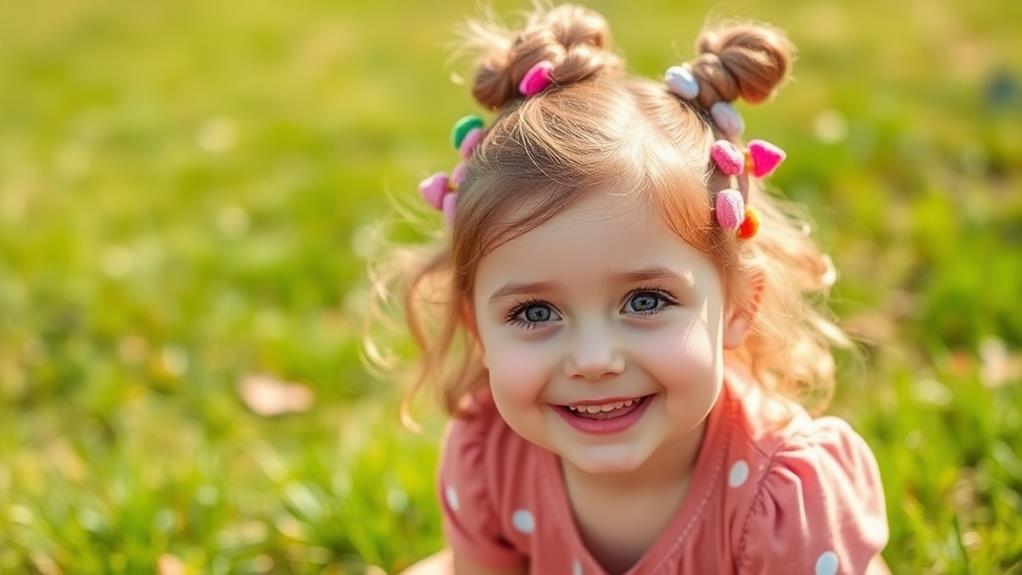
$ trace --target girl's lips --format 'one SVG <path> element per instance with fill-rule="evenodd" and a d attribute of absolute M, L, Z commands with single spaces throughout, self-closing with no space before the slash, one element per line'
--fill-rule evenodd
<path fill-rule="evenodd" d="M 596 434 L 605 434 L 621 432 L 629 428 L 639 420 L 649 406 L 654 395 L 648 395 L 640 398 L 637 404 L 610 412 L 614 416 L 603 419 L 593 419 L 578 415 L 566 406 L 554 406 L 554 408 L 568 424 L 582 432 Z M 580 403 L 574 405 L 586 405 L 592 403 Z M 610 401 L 599 400 L 603 403 L 610 403 Z"/>

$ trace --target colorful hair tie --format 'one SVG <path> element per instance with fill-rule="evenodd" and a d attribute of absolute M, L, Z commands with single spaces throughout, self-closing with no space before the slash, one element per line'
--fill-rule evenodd
<path fill-rule="evenodd" d="M 553 69 L 553 64 L 549 61 L 545 60 L 535 64 L 526 72 L 519 84 L 518 88 L 521 94 L 528 98 L 537 94 L 547 88 L 551 84 L 551 79 L 550 75 Z"/>
<path fill-rule="evenodd" d="M 452 190 L 457 190 L 464 179 L 467 168 L 466 161 L 461 161 L 452 170 L 450 177 L 450 186 Z"/>
<path fill-rule="evenodd" d="M 457 202 L 457 193 L 454 193 L 445 195 L 442 206 L 442 212 L 444 213 L 446 222 L 449 227 L 453 226 L 455 221 Z"/>
<path fill-rule="evenodd" d="M 427 177 L 419 183 L 420 194 L 428 204 L 437 210 L 443 212 L 448 225 L 453 225 L 456 211 L 457 199 L 456 186 L 450 177 L 446 173 L 440 172 Z"/>
<path fill-rule="evenodd" d="M 476 115 L 466 115 L 455 122 L 451 134 L 451 142 L 454 148 L 458 150 L 463 160 L 454 167 L 449 175 L 444 172 L 438 172 L 422 180 L 419 184 L 419 191 L 424 200 L 435 209 L 444 213 L 448 226 L 453 225 L 455 219 L 457 202 L 457 191 L 463 181 L 467 171 L 467 163 L 485 135 L 483 119 Z"/>
<path fill-rule="evenodd" d="M 681 66 L 673 66 L 667 69 L 665 73 L 665 80 L 671 92 L 687 100 L 693 100 L 698 97 L 700 90 L 698 82 L 686 64 Z"/>
<path fill-rule="evenodd" d="M 671 66 L 665 71 L 664 80 L 671 92 L 684 99 L 693 101 L 697 99 L 700 93 L 700 84 L 692 72 L 689 63 L 678 66 Z M 714 122 L 719 128 L 723 134 L 730 138 L 734 138 L 740 135 L 744 130 L 744 121 L 741 115 L 730 102 L 718 101 L 710 107 L 709 112 Z"/>
<path fill-rule="evenodd" d="M 468 134 L 475 129 L 482 128 L 483 124 L 483 119 L 476 115 L 466 115 L 456 121 L 452 129 L 451 137 L 454 149 L 460 149 Z"/>
<path fill-rule="evenodd" d="M 744 121 L 742 117 L 732 104 L 722 101 L 718 101 L 711 106 L 710 111 L 712 117 L 714 121 L 723 133 L 730 138 L 734 138 L 740 135 L 744 130 Z"/>
<path fill-rule="evenodd" d="M 755 236 L 759 228 L 759 217 L 758 212 L 754 206 L 748 206 L 746 210 L 745 217 L 738 229 L 737 236 L 739 239 L 746 240 Z"/>
<path fill-rule="evenodd" d="M 740 174 L 744 168 L 745 158 L 741 150 L 733 142 L 726 140 L 716 140 L 711 148 L 711 157 L 723 173 L 730 176 Z"/>
<path fill-rule="evenodd" d="M 769 176 L 786 157 L 786 153 L 779 147 L 769 142 L 757 139 L 752 139 L 748 145 L 748 157 L 751 162 L 753 175 L 758 178 Z"/>
<path fill-rule="evenodd" d="M 419 185 L 419 191 L 424 200 L 431 206 L 438 210 L 442 209 L 444 196 L 452 191 L 449 178 L 445 172 L 438 172 L 422 180 Z"/>
<path fill-rule="evenodd" d="M 477 127 L 470 130 L 463 139 L 458 149 L 463 159 L 467 160 L 472 154 L 475 148 L 481 140 L 484 134 L 482 127 Z"/>
<path fill-rule="evenodd" d="M 466 115 L 458 120 L 452 128 L 451 139 L 454 148 L 459 151 L 462 161 L 453 168 L 450 175 L 443 172 L 436 173 L 422 180 L 419 185 L 420 194 L 429 205 L 443 212 L 449 225 L 453 225 L 456 215 L 457 191 L 464 179 L 467 169 L 467 163 L 485 135 L 483 119 L 475 115 Z M 554 66 L 551 62 L 544 60 L 531 67 L 523 77 L 519 85 L 519 90 L 525 97 L 530 97 L 544 90 L 552 83 L 551 74 Z"/>
<path fill-rule="evenodd" d="M 786 153 L 779 147 L 764 140 L 755 139 L 750 141 L 745 152 L 729 140 L 719 139 L 711 146 L 710 157 L 719 170 L 733 180 L 737 179 L 737 189 L 727 188 L 717 192 L 714 202 L 715 216 L 720 226 L 729 230 L 737 230 L 737 238 L 744 240 L 754 237 L 759 229 L 759 213 L 753 206 L 748 205 L 749 175 L 760 178 L 770 175 L 786 157 Z"/>
<path fill-rule="evenodd" d="M 733 189 L 725 189 L 718 192 L 716 197 L 715 204 L 716 216 L 719 224 L 726 229 L 736 229 L 741 225 L 745 218 L 745 203 L 740 192 Z"/>

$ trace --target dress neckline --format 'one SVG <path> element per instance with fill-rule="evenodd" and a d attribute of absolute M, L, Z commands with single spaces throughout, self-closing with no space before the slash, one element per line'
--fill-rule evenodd
<path fill-rule="evenodd" d="M 688 488 L 677 510 L 666 527 L 641 557 L 623 575 L 636 575 L 654 572 L 665 561 L 672 557 L 691 531 L 700 517 L 723 465 L 726 449 L 706 449 L 706 445 L 717 445 L 722 439 L 726 441 L 732 427 L 732 415 L 733 410 L 729 376 L 726 372 L 719 396 L 707 416 L 707 425 Z M 542 484 L 548 505 L 557 515 L 561 523 L 567 525 L 567 535 L 572 547 L 581 550 L 582 557 L 577 558 L 585 565 L 600 565 L 583 542 L 568 499 L 564 476 L 560 466 L 559 456 L 546 449 L 536 446 L 541 453 Z M 606 575 L 606 571 L 601 568 L 600 575 Z"/>

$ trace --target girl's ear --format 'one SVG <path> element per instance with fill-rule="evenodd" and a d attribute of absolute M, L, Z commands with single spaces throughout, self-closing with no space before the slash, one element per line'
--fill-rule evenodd
<path fill-rule="evenodd" d="M 764 276 L 761 269 L 755 269 L 747 278 L 747 285 L 740 292 L 741 296 L 737 305 L 729 305 L 723 335 L 723 348 L 728 349 L 736 349 L 743 343 L 755 319 L 762 297 L 762 293 L 765 283 Z"/>

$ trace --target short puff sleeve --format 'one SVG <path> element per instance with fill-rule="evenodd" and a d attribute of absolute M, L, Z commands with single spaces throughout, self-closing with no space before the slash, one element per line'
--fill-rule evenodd
<path fill-rule="evenodd" d="M 809 428 L 788 439 L 774 454 L 762 479 L 747 515 L 738 545 L 737 564 L 739 573 L 779 573 L 829 575 L 840 573 L 864 573 L 873 558 L 888 543 L 888 528 L 883 490 L 876 460 L 865 441 L 842 419 L 828 415 L 814 420 Z"/>
<path fill-rule="evenodd" d="M 448 544 L 456 553 L 482 565 L 500 568 L 522 564 L 525 559 L 504 536 L 496 504 L 496 476 L 488 456 L 495 446 L 488 445 L 491 441 L 494 418 L 499 416 L 494 410 L 475 414 L 471 419 L 454 418 L 448 426 L 440 460 L 438 483 L 439 499 L 441 503 L 443 531 Z"/>

